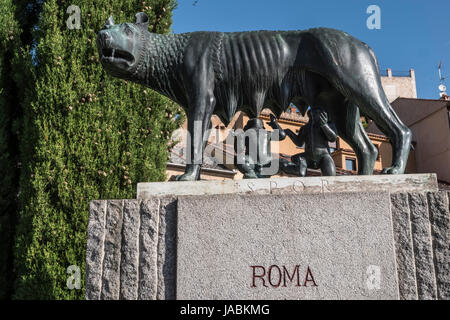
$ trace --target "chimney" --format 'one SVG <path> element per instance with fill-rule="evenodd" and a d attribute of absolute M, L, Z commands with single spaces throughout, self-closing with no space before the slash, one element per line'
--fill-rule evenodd
<path fill-rule="evenodd" d="M 393 69 L 389 68 L 387 70 L 387 76 L 390 78 L 392 78 L 392 70 Z"/>

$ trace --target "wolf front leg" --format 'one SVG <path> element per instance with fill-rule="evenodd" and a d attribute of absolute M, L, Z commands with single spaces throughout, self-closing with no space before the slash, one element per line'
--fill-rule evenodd
<path fill-rule="evenodd" d="M 177 181 L 185 181 L 200 180 L 200 171 L 203 160 L 203 152 L 210 135 L 211 119 L 214 109 L 216 100 L 213 93 L 213 89 L 208 81 L 208 77 L 204 77 L 202 81 L 197 82 L 200 86 L 192 90 L 195 94 L 191 101 L 188 111 L 188 133 L 186 151 L 187 149 L 186 160 L 186 169 L 184 174 L 177 177 Z"/>
<path fill-rule="evenodd" d="M 200 171 L 203 160 L 203 153 L 210 134 L 212 109 L 214 109 L 214 98 L 210 99 L 204 99 L 209 101 L 202 104 L 202 111 L 196 110 L 192 110 L 195 112 L 189 112 L 188 119 L 188 133 L 186 149 L 187 150 L 186 157 L 186 169 L 184 174 L 177 177 L 177 181 L 185 181 L 200 180 Z"/>

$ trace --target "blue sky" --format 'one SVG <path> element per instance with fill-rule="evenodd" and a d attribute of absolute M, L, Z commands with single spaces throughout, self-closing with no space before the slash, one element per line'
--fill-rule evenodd
<path fill-rule="evenodd" d="M 172 29 L 176 33 L 196 31 L 219 31 L 272 30 L 296 30 L 322 26 L 339 29 L 349 33 L 370 45 L 375 51 L 382 69 L 390 68 L 395 71 L 407 71 L 412 67 L 416 72 L 418 97 L 432 99 L 439 98 L 438 86 L 439 82 L 437 68 L 439 61 L 443 61 L 443 75 L 450 75 L 450 0 L 444 0 L 318 0 L 314 1 L 308 0 L 201 0 L 194 6 L 194 0 L 178 0 L 178 7 L 174 12 Z M 381 30 L 369 30 L 365 24 L 369 16 L 366 12 L 368 5 L 377 4 L 381 10 Z M 450 88 L 450 76 L 445 85 Z"/>

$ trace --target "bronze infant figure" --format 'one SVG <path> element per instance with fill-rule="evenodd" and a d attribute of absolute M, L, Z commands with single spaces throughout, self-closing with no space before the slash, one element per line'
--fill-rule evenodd
<path fill-rule="evenodd" d="M 244 179 L 268 178 L 273 175 L 277 174 L 279 171 L 279 166 L 278 159 L 273 159 L 271 147 L 271 142 L 283 140 L 285 137 L 280 134 L 281 131 L 271 132 L 265 130 L 263 121 L 257 117 L 252 119 L 249 119 L 243 131 L 234 135 L 235 137 L 235 141 L 234 146 L 236 154 L 236 166 L 240 172 L 244 174 Z"/>
<path fill-rule="evenodd" d="M 281 161 L 280 168 L 285 173 L 297 175 L 302 177 L 306 176 L 306 172 L 307 168 L 316 169 L 320 169 L 323 176 L 336 176 L 336 167 L 329 150 L 329 142 L 334 142 L 337 138 L 336 129 L 333 123 L 329 122 L 327 113 L 319 108 L 308 110 L 309 122 L 301 128 L 298 134 L 289 129 L 282 129 L 277 122 L 273 114 L 269 123 L 271 127 L 280 131 L 280 140 L 287 136 L 293 141 L 296 146 L 300 147 L 304 146 L 305 152 L 297 154 L 291 157 L 292 162 Z"/>

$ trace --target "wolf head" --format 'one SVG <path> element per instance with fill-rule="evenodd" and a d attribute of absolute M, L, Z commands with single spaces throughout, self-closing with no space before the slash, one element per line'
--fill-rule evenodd
<path fill-rule="evenodd" d="M 136 71 L 142 62 L 144 54 L 145 38 L 148 33 L 149 17 L 144 13 L 141 12 L 136 14 L 136 23 L 130 23 L 114 24 L 112 16 L 107 20 L 103 28 L 98 32 L 97 43 L 100 60 L 105 70 L 113 76 L 121 78 L 130 78 Z"/>

